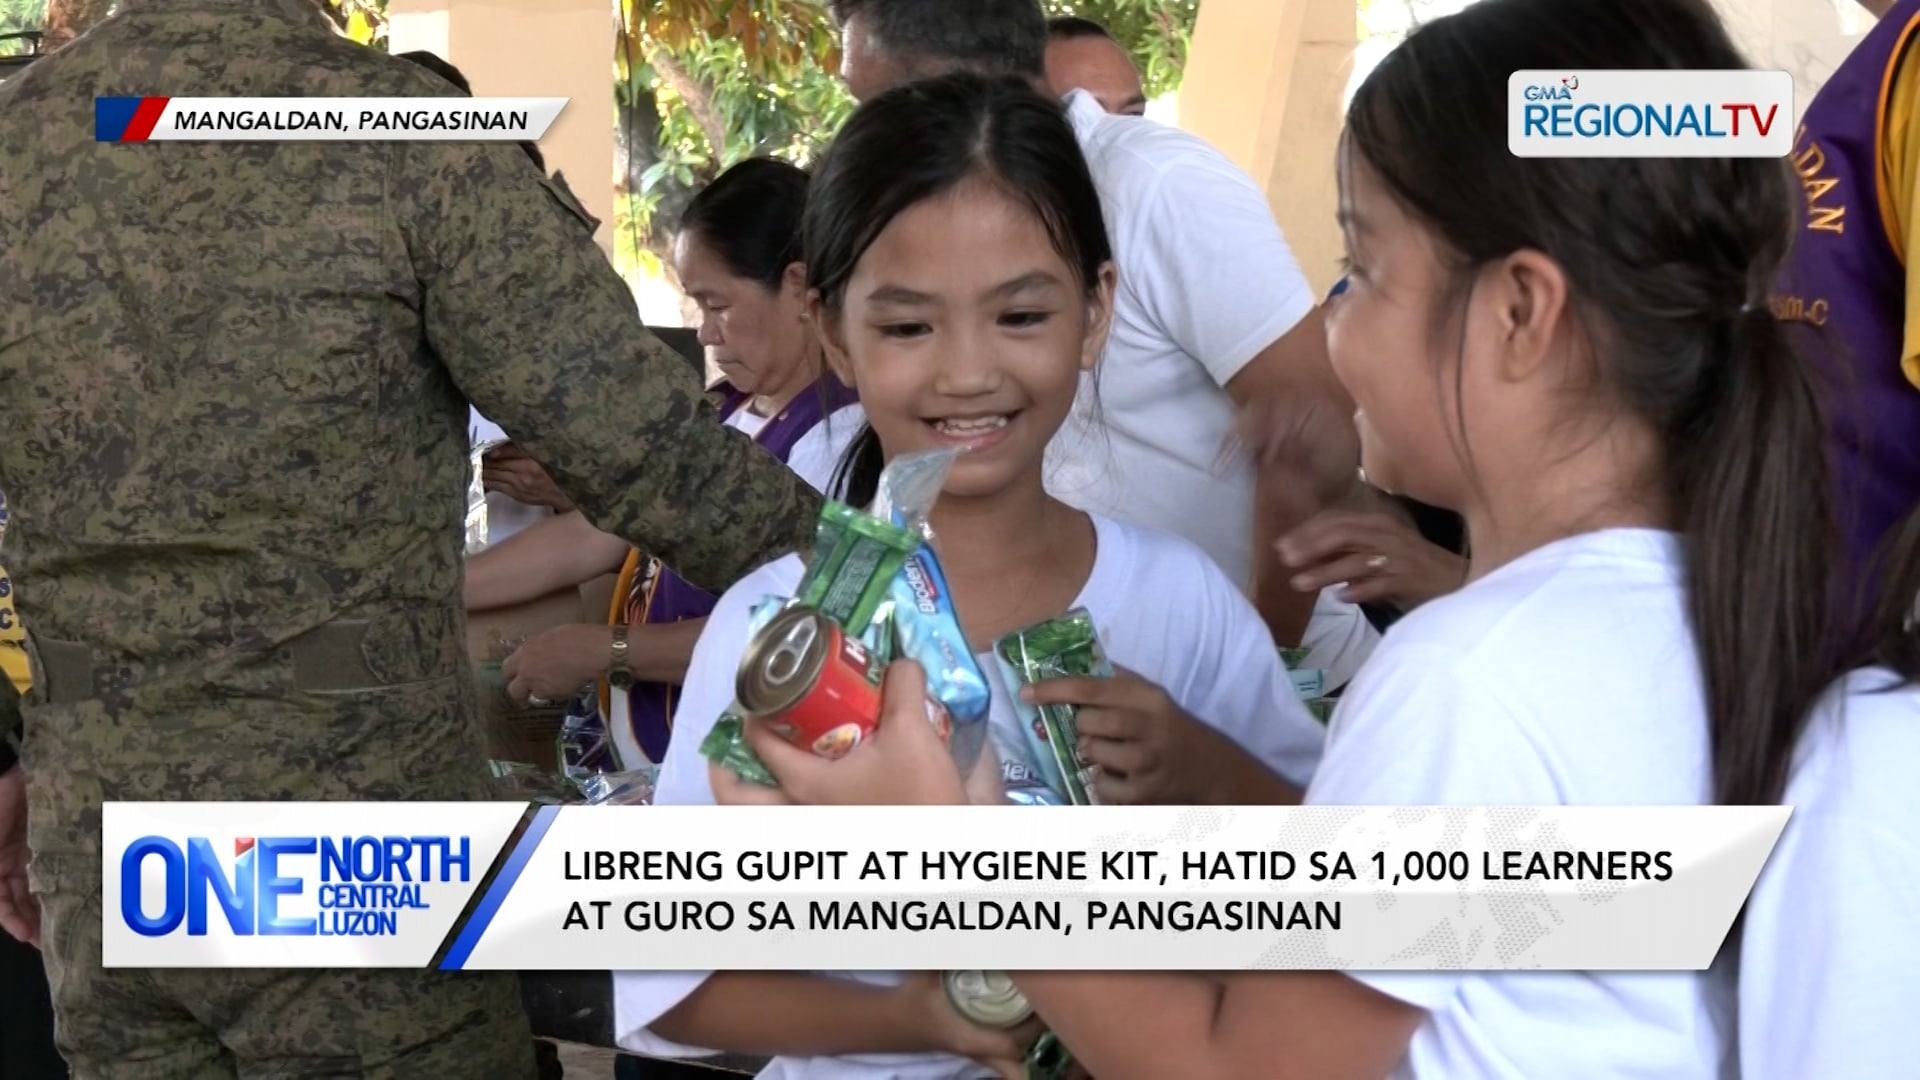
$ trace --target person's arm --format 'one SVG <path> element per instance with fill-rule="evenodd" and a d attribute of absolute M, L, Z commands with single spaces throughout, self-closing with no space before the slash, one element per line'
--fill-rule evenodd
<path fill-rule="evenodd" d="M 1217 978 L 1183 973 L 1145 974 L 1103 972 L 1096 975 L 1070 973 L 1014 974 L 1015 982 L 1049 1026 L 1089 1072 L 1103 1080 L 1176 1076 L 1205 1080 L 1257 1076 L 1279 1080 L 1382 1080 L 1398 1066 L 1426 1011 L 1370 989 L 1343 974 L 1331 972 L 1246 973 Z"/>
<path fill-rule="evenodd" d="M 468 400 L 510 432 L 595 525 L 659 557 L 694 584 L 721 590 L 757 566 L 808 541 L 820 497 L 783 465 L 740 433 L 720 425 L 694 371 L 645 330 L 627 287 L 589 236 L 573 198 L 527 168 L 519 148 L 500 144 L 395 143 L 389 197 L 415 269 L 426 340 Z"/>
<path fill-rule="evenodd" d="M 631 548 L 624 540 L 594 528 L 580 513 L 568 513 L 545 520 L 470 558 L 466 565 L 465 602 L 468 611 L 484 611 L 528 602 L 564 588 L 580 585 L 599 575 L 618 569 Z"/>
<path fill-rule="evenodd" d="M 1254 357 L 1229 380 L 1226 387 L 1241 417 L 1241 436 L 1255 460 L 1253 561 L 1250 595 L 1278 645 L 1299 646 L 1313 613 L 1319 590 L 1294 588 L 1289 571 L 1273 555 L 1275 543 L 1330 504 L 1358 498 L 1359 440 L 1351 420 L 1354 404 L 1334 375 L 1326 349 L 1323 310 L 1317 309 L 1292 330 Z M 1301 454 L 1282 445 L 1289 439 L 1306 441 Z"/>
<path fill-rule="evenodd" d="M 1252 546 L 1252 581 L 1244 581 L 1277 643 L 1298 645 L 1311 616 L 1316 596 L 1287 588 L 1285 574 L 1273 572 L 1272 543 L 1320 508 L 1313 491 L 1299 491 L 1288 477 L 1265 476 L 1274 425 L 1319 405 L 1314 433 L 1325 469 L 1343 484 L 1358 472 L 1358 441 L 1351 422 L 1353 405 L 1331 369 L 1317 300 L 1258 185 L 1211 147 L 1196 146 L 1163 172 L 1116 243 L 1124 261 L 1152 270 L 1134 280 L 1151 320 L 1228 392 L 1240 417 L 1240 441 L 1255 458 L 1256 480 Z M 1122 244 L 1144 254 L 1129 259 Z"/>
<path fill-rule="evenodd" d="M 699 988 L 649 1026 L 655 1034 L 683 1045 L 713 1047 L 746 1054 L 813 1056 L 883 1053 L 950 1053 L 979 1060 L 1017 1061 L 1025 1042 L 1038 1035 L 1038 1028 L 1008 1032 L 974 1026 L 955 1013 L 946 1000 L 937 973 L 916 975 L 897 987 L 880 987 L 804 973 L 762 972 L 719 972 L 706 979 Z"/>
<path fill-rule="evenodd" d="M 705 617 L 658 625 L 648 624 L 630 626 L 629 631 L 629 665 L 637 681 L 652 682 L 680 685 L 686 680 L 696 645 L 707 623 Z"/>

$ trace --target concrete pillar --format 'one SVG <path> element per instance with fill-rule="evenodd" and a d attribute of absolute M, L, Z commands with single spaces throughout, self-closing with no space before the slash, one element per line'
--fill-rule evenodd
<path fill-rule="evenodd" d="M 613 11 L 607 0 L 391 0 L 389 7 L 389 50 L 395 53 L 424 49 L 436 53 L 462 70 L 478 96 L 565 96 L 571 100 L 539 144 L 550 171 L 561 171 L 584 207 L 602 222 L 595 239 L 610 252 L 614 199 Z"/>
<path fill-rule="evenodd" d="M 1261 185 L 1310 282 L 1322 292 L 1335 281 L 1342 245 L 1336 219 L 1335 157 L 1341 125 L 1344 90 L 1356 43 L 1358 18 L 1355 0 L 1203 0 L 1179 97 L 1179 125 L 1213 143 Z"/>
<path fill-rule="evenodd" d="M 1748 61 L 1756 67 L 1785 70 L 1795 76 L 1795 114 L 1804 112 L 1812 97 L 1870 27 L 1874 17 L 1854 0 L 1713 0 Z"/>

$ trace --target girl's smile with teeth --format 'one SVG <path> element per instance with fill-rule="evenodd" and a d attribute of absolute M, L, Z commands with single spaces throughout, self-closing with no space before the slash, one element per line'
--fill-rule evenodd
<path fill-rule="evenodd" d="M 986 450 L 1007 438 L 1011 422 L 1019 415 L 1015 413 L 929 419 L 925 422 L 939 440 L 950 445 L 957 445 L 972 451 Z"/>

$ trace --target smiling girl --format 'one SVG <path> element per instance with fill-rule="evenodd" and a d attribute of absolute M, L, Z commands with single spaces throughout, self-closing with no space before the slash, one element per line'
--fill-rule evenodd
<path fill-rule="evenodd" d="M 842 468 L 846 500 L 865 505 L 884 462 L 900 454 L 948 446 L 964 447 L 931 514 L 937 545 L 970 646 L 983 655 L 1001 634 L 1085 606 L 1121 674 L 1082 722 L 1105 733 L 1103 797 L 1122 802 L 1141 790 L 1233 799 L 1236 779 L 1259 780 L 1262 797 L 1285 797 L 1265 781 L 1276 773 L 1304 783 L 1323 737 L 1298 700 L 1258 613 L 1202 551 L 1182 540 L 1076 511 L 1048 496 L 1042 482 L 1044 452 L 1103 346 L 1115 282 L 1097 194 L 1061 108 L 1022 83 L 956 75 L 895 90 L 861 107 L 818 169 L 807 213 L 805 252 L 816 318 L 831 364 L 858 389 L 870 425 Z M 617 1029 L 625 1046 L 653 1053 L 686 1053 L 697 1047 L 780 1055 L 777 1076 L 967 1077 L 1013 1067 L 1032 1031 L 1011 1034 L 972 1028 L 950 1009 L 935 975 L 668 974 L 616 975 Z M 722 597 L 695 651 L 656 801 L 709 804 L 731 775 L 712 772 L 697 748 L 730 700 L 751 607 L 766 595 L 792 595 L 804 570 L 797 555 L 764 567 Z M 997 694 L 989 720 L 997 745 L 1022 745 L 1012 704 Z M 981 799 L 1000 800 L 999 773 L 990 753 L 974 778 Z M 1193 767 L 1199 760 L 1230 760 L 1242 773 Z M 1185 713 L 1208 717 L 1213 729 L 1186 720 Z"/>
<path fill-rule="evenodd" d="M 1810 384 L 1763 303 L 1793 228 L 1789 173 L 1779 159 L 1517 158 L 1507 149 L 1508 76 L 1529 69 L 1727 70 L 1745 66 L 1706 0 L 1490 0 L 1426 25 L 1379 65 L 1352 101 L 1340 159 L 1341 215 L 1354 274 L 1327 321 L 1332 362 L 1357 403 L 1367 476 L 1413 498 L 1462 513 L 1474 542 L 1468 583 L 1415 609 L 1386 636 L 1341 703 L 1307 801 L 1350 805 L 1757 804 L 1779 799 L 1797 732 L 1836 667 L 1821 419 Z M 1733 1056 L 1730 964 L 1709 972 L 1322 972 L 1279 975 L 1015 975 L 1019 988 L 1098 1077 L 1523 1078 L 1718 1077 Z M 792 800 L 846 803 L 964 801 L 952 768 L 914 713 L 922 687 L 911 665 L 896 666 L 878 734 L 839 762 L 813 760 L 749 725 L 751 739 Z M 1444 964 L 1431 942 L 1406 941 L 1407 956 Z"/>

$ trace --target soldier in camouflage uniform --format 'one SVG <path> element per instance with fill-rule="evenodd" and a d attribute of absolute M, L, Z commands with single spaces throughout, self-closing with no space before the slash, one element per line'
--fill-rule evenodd
<path fill-rule="evenodd" d="M 80 1077 L 316 1076 L 513 1077 L 531 1072 L 531 1041 L 512 977 L 403 971 L 102 970 L 100 811 L 102 800 L 433 800 L 486 795 L 460 598 L 468 400 L 511 430 L 588 516 L 714 590 L 806 537 L 817 503 L 800 479 L 711 416 L 693 372 L 644 332 L 627 289 L 586 234 L 583 211 L 509 143 L 95 143 L 95 96 L 434 96 L 448 87 L 420 68 L 338 37 L 306 0 L 123 0 L 119 15 L 0 86 L 0 414 L 9 436 L 0 481 L 12 504 L 8 559 L 39 656 L 25 710 L 1 679 L 0 696 L 22 745 L 31 872 L 64 1051 Z M 0 775 L 0 896 L 8 883 L 20 771 Z M 10 902 L 13 927 L 30 933 L 33 915 Z"/>

